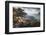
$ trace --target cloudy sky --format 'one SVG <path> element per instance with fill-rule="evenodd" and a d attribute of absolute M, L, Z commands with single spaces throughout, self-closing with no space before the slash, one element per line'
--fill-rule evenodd
<path fill-rule="evenodd" d="M 24 7 L 21 9 L 23 9 L 25 13 L 28 13 L 26 14 L 32 16 L 38 14 L 40 12 L 40 8 L 28 8 Z"/>
<path fill-rule="evenodd" d="M 31 8 L 27 7 L 26 7 L 21 8 L 25 11 L 22 11 L 28 14 L 26 15 L 33 16 L 37 19 L 39 20 L 40 18 L 39 11 L 40 13 L 40 8 L 33 8 L 29 7 Z"/>

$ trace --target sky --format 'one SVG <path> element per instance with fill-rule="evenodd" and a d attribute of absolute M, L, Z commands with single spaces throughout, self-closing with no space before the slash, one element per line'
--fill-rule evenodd
<path fill-rule="evenodd" d="M 39 8 L 23 8 L 24 12 L 28 14 L 26 15 L 32 16 L 37 14 L 41 11 L 40 10 Z"/>
<path fill-rule="evenodd" d="M 29 7 L 31 8 L 26 7 L 28 8 L 25 7 L 21 8 L 25 11 L 22 11 L 28 14 L 26 15 L 33 16 L 37 19 L 39 20 L 40 18 L 39 11 L 40 13 L 40 8 L 33 8 Z"/>

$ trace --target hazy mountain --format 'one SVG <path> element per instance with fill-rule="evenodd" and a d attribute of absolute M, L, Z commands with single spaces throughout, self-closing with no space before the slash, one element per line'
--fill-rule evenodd
<path fill-rule="evenodd" d="M 30 20 L 34 20 L 35 18 L 35 17 L 27 15 L 23 17 L 26 17 L 24 18 Z"/>

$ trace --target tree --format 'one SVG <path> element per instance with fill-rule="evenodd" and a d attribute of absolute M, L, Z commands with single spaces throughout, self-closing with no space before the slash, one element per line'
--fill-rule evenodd
<path fill-rule="evenodd" d="M 21 16 L 22 17 L 26 15 L 27 14 L 23 12 L 24 10 L 20 8 L 15 9 L 14 7 L 13 10 L 14 11 L 16 12 L 16 16 Z"/>

